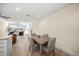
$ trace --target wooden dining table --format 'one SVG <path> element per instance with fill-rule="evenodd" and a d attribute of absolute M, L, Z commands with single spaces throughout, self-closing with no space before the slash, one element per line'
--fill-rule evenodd
<path fill-rule="evenodd" d="M 35 40 L 34 41 L 38 43 L 40 47 L 40 56 L 42 52 L 42 45 L 48 42 L 49 39 L 41 35 L 35 35 L 37 36 L 33 36 L 31 37 Z"/>

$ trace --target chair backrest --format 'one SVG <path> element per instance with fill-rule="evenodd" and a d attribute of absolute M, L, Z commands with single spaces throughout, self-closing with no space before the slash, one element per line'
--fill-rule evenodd
<path fill-rule="evenodd" d="M 29 41 L 29 44 L 33 47 L 34 46 L 34 42 L 32 38 L 30 37 L 28 37 Z"/>
<path fill-rule="evenodd" d="M 30 35 L 35 36 L 36 36 L 36 33 L 33 33 Z"/>
<path fill-rule="evenodd" d="M 48 38 L 48 34 L 46 33 L 44 33 L 43 36 L 47 38 Z"/>
<path fill-rule="evenodd" d="M 49 50 L 53 50 L 55 47 L 56 38 L 51 38 L 48 43 L 47 49 Z"/>

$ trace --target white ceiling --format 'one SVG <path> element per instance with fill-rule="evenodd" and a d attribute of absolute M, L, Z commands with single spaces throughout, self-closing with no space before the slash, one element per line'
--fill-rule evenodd
<path fill-rule="evenodd" d="M 9 21 L 11 20 L 11 21 L 24 21 L 25 22 L 25 21 L 34 20 L 34 19 L 36 20 L 42 18 L 46 17 L 48 15 L 52 14 L 54 12 L 61 9 L 62 8 L 66 6 L 71 5 L 66 3 L 4 3 L 4 4 L 0 4 L 0 11 L 2 13 L 2 15 L 8 16 L 11 17 Z M 16 10 L 16 8 L 18 9 Z M 17 11 L 18 10 L 18 11 Z"/>

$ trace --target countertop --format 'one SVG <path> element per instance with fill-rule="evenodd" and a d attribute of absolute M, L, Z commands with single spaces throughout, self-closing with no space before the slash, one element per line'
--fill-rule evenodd
<path fill-rule="evenodd" d="M 11 37 L 11 35 L 6 35 L 8 36 L 2 36 L 1 35 L 0 40 L 8 40 L 9 37 Z"/>

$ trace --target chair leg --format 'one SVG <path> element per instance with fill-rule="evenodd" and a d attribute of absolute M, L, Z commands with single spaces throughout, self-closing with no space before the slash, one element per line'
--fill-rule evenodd
<path fill-rule="evenodd" d="M 49 53 L 51 57 L 51 50 Z"/>
<path fill-rule="evenodd" d="M 31 51 L 31 56 L 33 56 L 33 51 Z"/>
<path fill-rule="evenodd" d="M 55 57 L 55 50 L 53 50 L 53 54 Z"/>
<path fill-rule="evenodd" d="M 31 52 L 30 50 L 31 53 L 31 56 L 33 56 L 33 50 L 31 48 Z"/>
<path fill-rule="evenodd" d="M 29 48 L 29 53 L 30 51 L 30 46 Z"/>
<path fill-rule="evenodd" d="M 50 56 L 52 56 L 52 51 L 49 52 Z"/>
<path fill-rule="evenodd" d="M 52 51 L 50 51 L 50 56 L 52 56 Z"/>
<path fill-rule="evenodd" d="M 29 52 L 31 52 L 31 56 L 33 56 L 33 51 L 30 45 L 29 47 Z"/>

